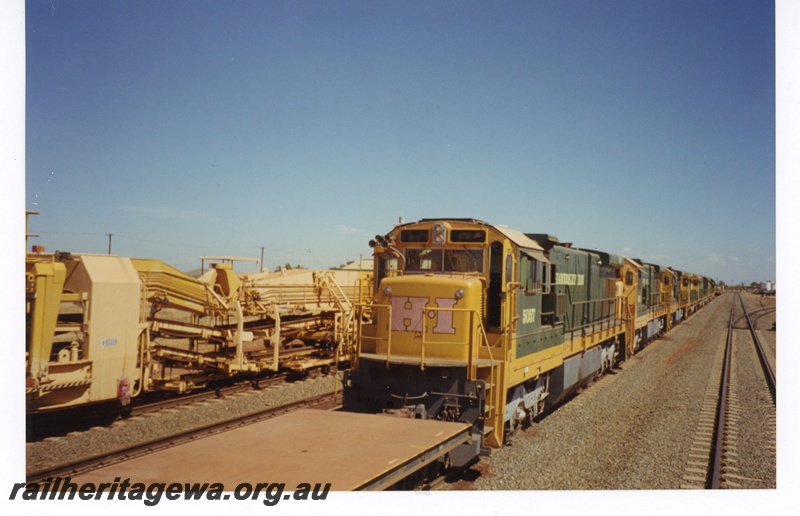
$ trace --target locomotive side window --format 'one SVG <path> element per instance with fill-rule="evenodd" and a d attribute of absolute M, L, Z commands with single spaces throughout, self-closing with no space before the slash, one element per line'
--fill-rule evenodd
<path fill-rule="evenodd" d="M 631 271 L 627 271 L 625 277 L 625 281 L 626 285 L 630 286 L 633 285 L 633 274 Z"/>
<path fill-rule="evenodd" d="M 557 323 L 556 308 L 558 295 L 555 286 L 556 270 L 556 266 L 552 264 L 542 264 L 543 273 L 541 315 L 541 326 L 548 326 L 553 325 Z"/>
<path fill-rule="evenodd" d="M 522 253 L 521 262 L 521 275 L 520 282 L 524 287 L 526 293 L 540 290 L 542 285 L 542 269 L 543 263 Z"/>
<path fill-rule="evenodd" d="M 641 292 L 637 300 L 638 302 L 646 305 L 650 304 L 649 294 L 650 290 L 650 278 L 649 274 L 644 274 L 644 271 L 640 270 L 639 273 L 639 283 L 641 290 Z"/>
<path fill-rule="evenodd" d="M 552 287 L 555 283 L 555 267 L 551 264 L 542 264 L 543 273 L 542 278 L 543 279 L 542 290 L 543 293 L 550 293 Z"/>

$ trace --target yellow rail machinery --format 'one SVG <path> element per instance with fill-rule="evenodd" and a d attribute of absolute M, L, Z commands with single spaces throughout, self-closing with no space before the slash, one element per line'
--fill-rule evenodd
<path fill-rule="evenodd" d="M 86 255 L 74 256 L 67 253 L 57 253 L 53 255 L 30 255 L 26 264 L 26 287 L 27 325 L 26 393 L 29 412 L 45 408 L 58 408 L 119 398 L 124 404 L 141 391 L 143 377 L 147 374 L 146 359 L 149 351 L 146 321 L 142 318 L 140 280 L 129 260 L 114 256 Z"/>
<path fill-rule="evenodd" d="M 363 303 L 371 293 L 371 270 L 305 270 L 235 274 L 230 263 L 215 263 L 199 278 L 194 278 L 158 260 L 59 252 L 47 254 L 39 245 L 26 258 L 26 395 L 28 412 L 40 412 L 116 400 L 127 406 L 131 398 L 149 390 L 185 392 L 231 377 L 285 371 L 302 374 L 312 369 L 334 367 L 350 360 L 355 348 L 355 303 Z"/>

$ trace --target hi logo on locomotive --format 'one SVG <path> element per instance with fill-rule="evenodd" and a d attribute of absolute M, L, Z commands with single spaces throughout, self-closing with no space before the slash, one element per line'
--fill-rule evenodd
<path fill-rule="evenodd" d="M 451 310 L 457 303 L 457 299 L 447 298 L 435 298 L 434 300 L 439 310 L 429 310 L 425 314 L 425 308 L 430 301 L 430 297 L 406 296 L 397 296 L 390 299 L 392 310 L 392 331 L 421 332 L 423 327 L 423 314 L 431 319 L 438 318 L 436 324 L 433 328 L 433 333 L 446 334 L 455 334 L 456 330 L 453 325 L 453 314 Z"/>

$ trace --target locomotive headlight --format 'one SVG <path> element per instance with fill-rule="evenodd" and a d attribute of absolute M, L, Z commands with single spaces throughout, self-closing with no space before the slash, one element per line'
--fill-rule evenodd
<path fill-rule="evenodd" d="M 446 229 L 444 224 L 440 222 L 434 224 L 432 228 L 433 230 L 433 243 L 436 245 L 443 245 L 446 240 Z"/>
<path fill-rule="evenodd" d="M 383 294 L 388 297 L 392 295 L 392 290 L 391 286 L 385 286 L 383 290 Z"/>
<path fill-rule="evenodd" d="M 462 289 L 457 289 L 454 295 L 455 299 L 459 300 L 463 298 L 465 294 L 464 290 Z"/>

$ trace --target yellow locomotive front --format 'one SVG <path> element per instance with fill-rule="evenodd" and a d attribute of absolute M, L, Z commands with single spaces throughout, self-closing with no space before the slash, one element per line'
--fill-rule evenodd
<path fill-rule="evenodd" d="M 484 276 L 486 229 L 476 228 L 473 222 L 424 221 L 410 227 L 399 229 L 384 237 L 379 236 L 370 244 L 375 248 L 376 290 L 371 308 L 375 323 L 369 327 L 362 327 L 358 341 L 362 343 L 361 354 L 369 358 L 380 358 L 388 362 L 416 363 L 424 368 L 426 364 L 470 363 L 478 357 L 478 344 L 484 336 L 482 321 L 485 303 L 484 294 L 486 280 Z"/>
<path fill-rule="evenodd" d="M 381 412 L 407 417 L 469 422 L 475 426 L 474 443 L 464 453 L 464 457 L 474 457 L 482 444 L 488 380 L 484 374 L 492 362 L 492 350 L 484 328 L 488 258 L 486 254 L 490 227 L 472 221 L 436 220 L 400 226 L 384 237 L 379 236 L 371 244 L 375 251 L 376 288 L 372 304 L 362 307 L 372 311 L 372 322 L 358 328 L 358 359 L 347 375 L 345 393 L 345 408 L 352 411 Z M 502 348 L 494 350 L 498 360 L 502 355 Z M 452 460 L 459 462 L 456 453 Z"/>
<path fill-rule="evenodd" d="M 383 322 L 376 327 L 375 354 L 390 360 L 394 358 L 412 363 L 417 362 L 422 368 L 427 363 L 467 362 L 475 356 L 474 337 L 481 332 L 480 316 L 482 293 L 481 277 L 421 276 L 412 276 L 385 277 L 373 309 L 377 320 Z"/>

